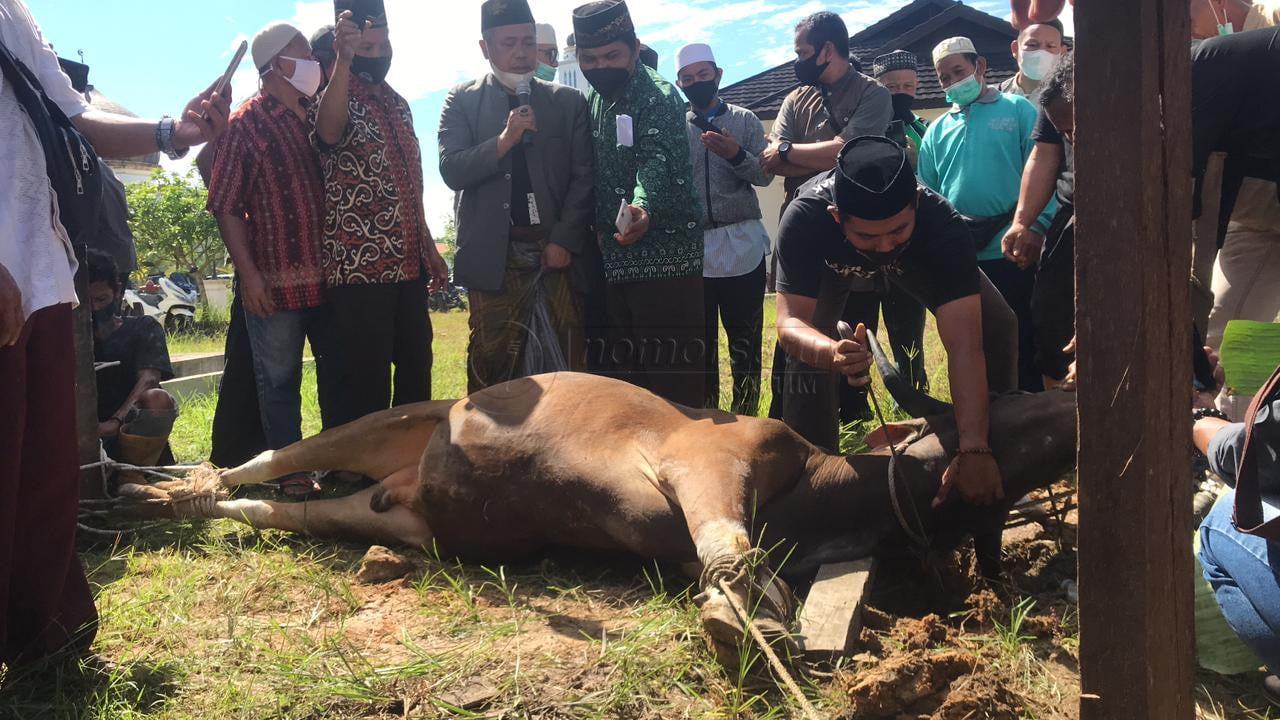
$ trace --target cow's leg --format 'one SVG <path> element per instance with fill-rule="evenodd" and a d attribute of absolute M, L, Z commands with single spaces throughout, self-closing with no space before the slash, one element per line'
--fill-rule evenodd
<path fill-rule="evenodd" d="M 222 482 L 227 487 L 250 484 L 260 484 L 297 472 L 336 470 L 356 472 L 377 479 L 385 478 L 406 467 L 416 467 L 435 427 L 447 414 L 456 401 L 446 400 L 412 404 L 382 411 L 300 441 L 280 450 L 267 450 L 241 466 L 222 472 Z"/>
<path fill-rule="evenodd" d="M 381 488 L 374 486 L 342 498 L 287 503 L 253 499 L 237 499 L 205 503 L 194 502 L 184 514 L 189 517 L 233 519 L 259 529 L 275 529 L 334 539 L 367 541 L 372 543 L 421 547 L 431 544 L 432 535 L 425 518 L 404 506 L 395 505 L 379 513 L 371 509 L 371 501 Z"/>

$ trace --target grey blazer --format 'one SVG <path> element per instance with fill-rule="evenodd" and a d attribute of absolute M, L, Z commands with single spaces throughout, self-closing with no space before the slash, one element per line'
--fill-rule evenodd
<path fill-rule="evenodd" d="M 509 240 L 511 189 L 511 156 L 497 159 L 496 143 L 510 112 L 508 96 L 490 73 L 483 78 L 454 87 L 445 100 L 439 128 L 439 171 L 445 183 L 459 194 L 457 205 L 457 251 L 454 270 L 457 283 L 470 289 L 494 292 L 502 289 Z M 594 210 L 593 148 L 586 97 L 575 89 L 534 79 L 531 84 L 531 104 L 539 126 L 531 145 L 526 147 L 526 160 L 542 226 L 548 230 L 548 240 L 569 250 L 577 257 L 589 239 Z"/>

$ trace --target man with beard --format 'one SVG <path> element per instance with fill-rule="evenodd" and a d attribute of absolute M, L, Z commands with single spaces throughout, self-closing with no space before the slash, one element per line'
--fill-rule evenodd
<path fill-rule="evenodd" d="M 766 146 L 763 124 L 750 110 L 723 101 L 717 92 L 723 75 L 708 44 L 695 43 L 686 46 L 678 52 L 676 67 L 678 84 L 691 103 L 687 126 L 695 185 L 702 191 L 704 252 L 703 269 L 707 349 L 706 407 L 719 407 L 718 323 L 722 318 L 728 338 L 733 381 L 731 411 L 738 414 L 755 415 L 758 408 L 762 361 L 763 302 L 765 287 L 765 258 L 771 240 L 764 226 L 755 187 L 768 187 L 774 177 L 762 169 L 759 155 Z"/>
<path fill-rule="evenodd" d="M 462 194 L 457 213 L 458 252 L 455 261 L 456 278 L 470 293 L 470 332 L 467 369 L 469 393 L 521 376 L 521 357 L 530 342 L 528 320 L 539 294 L 546 306 L 569 369 L 581 369 L 583 352 L 580 303 L 567 272 L 589 237 L 593 189 L 591 136 L 585 96 L 571 88 L 535 78 L 538 59 L 533 17 L 526 0 L 488 0 L 481 7 L 481 49 L 492 68 L 483 78 L 455 87 L 445 100 L 439 131 L 439 170 L 447 186 Z"/>
<path fill-rule="evenodd" d="M 588 98 L 595 150 L 596 196 L 595 226 L 608 288 L 606 294 L 612 340 L 607 351 L 615 371 L 623 378 L 674 402 L 697 408 L 704 402 L 703 243 L 700 220 L 702 212 L 692 178 L 683 105 L 672 86 L 640 61 L 640 45 L 625 1 L 601 0 L 578 7 L 573 14 L 579 67 L 593 89 Z"/>

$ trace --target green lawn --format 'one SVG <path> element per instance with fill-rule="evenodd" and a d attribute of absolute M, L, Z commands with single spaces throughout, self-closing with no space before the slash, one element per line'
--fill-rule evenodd
<path fill-rule="evenodd" d="M 468 333 L 466 311 L 432 314 L 434 334 L 433 398 L 458 398 L 466 395 L 465 357 Z M 182 407 L 182 413 L 174 430 L 172 441 L 175 454 L 181 462 L 197 462 L 208 458 L 210 451 L 210 431 L 216 400 L 215 396 L 207 395 L 188 400 Z M 926 363 L 934 395 L 949 400 L 949 387 L 945 370 L 945 357 L 931 317 L 926 330 L 925 347 Z M 760 415 L 766 415 L 771 397 L 768 381 L 776 338 L 774 297 L 769 295 L 765 300 L 764 377 Z M 303 434 L 307 437 L 319 431 L 320 423 L 313 366 L 308 366 L 303 377 Z M 205 334 L 174 337 L 170 341 L 170 354 L 206 352 L 221 352 L 224 340 L 220 337 Z M 732 395 L 726 336 L 721 329 L 719 358 L 722 408 L 728 409 Z M 891 404 L 877 376 L 875 385 L 887 411 Z M 857 427 L 852 434 L 856 436 L 863 428 Z"/>

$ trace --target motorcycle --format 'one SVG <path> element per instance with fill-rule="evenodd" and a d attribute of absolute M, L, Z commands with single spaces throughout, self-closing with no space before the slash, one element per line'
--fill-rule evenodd
<path fill-rule="evenodd" d="M 429 295 L 428 302 L 430 312 L 446 312 L 453 309 L 466 310 L 467 306 L 465 294 L 466 290 L 454 284 L 451 280 L 448 286 Z"/>
<path fill-rule="evenodd" d="M 194 325 L 198 291 L 192 283 L 187 287 L 162 274 L 150 275 L 142 288 L 127 288 L 124 294 L 125 312 L 126 316 L 148 316 L 157 320 L 164 328 L 167 334 L 172 334 L 189 329 Z"/>

